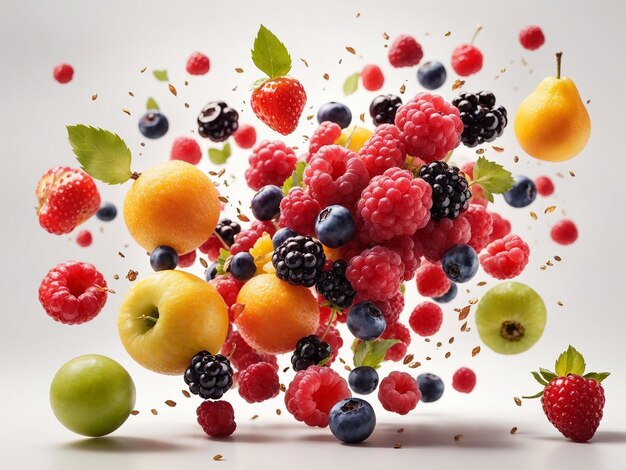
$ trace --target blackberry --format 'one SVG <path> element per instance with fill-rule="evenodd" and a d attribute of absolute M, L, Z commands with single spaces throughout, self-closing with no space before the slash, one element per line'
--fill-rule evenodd
<path fill-rule="evenodd" d="M 443 218 L 456 219 L 460 213 L 466 210 L 469 206 L 469 201 L 472 196 L 467 180 L 460 171 L 458 167 L 450 166 L 445 162 L 441 161 L 435 161 L 421 167 L 418 175 L 432 187 L 432 194 L 433 204 L 431 210 L 431 218 L 435 220 L 439 220 Z"/>
<path fill-rule="evenodd" d="M 293 285 L 302 285 L 306 287 L 313 287 L 321 275 L 326 258 L 321 243 L 307 236 L 295 236 L 287 239 L 275 250 L 272 259 L 272 263 L 276 271 L 276 276 L 281 279 Z"/>
<path fill-rule="evenodd" d="M 204 399 L 212 399 L 216 400 L 221 398 L 225 392 L 231 388 L 233 371 L 229 360 L 224 356 L 219 354 L 213 355 L 206 351 L 200 351 L 193 357 L 189 366 L 184 373 L 184 381 L 189 387 L 190 392 L 199 396 Z"/>
<path fill-rule="evenodd" d="M 322 271 L 316 285 L 317 290 L 332 306 L 336 306 L 342 309 L 349 308 L 356 294 L 351 284 L 346 278 L 347 263 L 343 260 L 338 260 L 333 263 L 332 268 L 328 271 Z"/>
<path fill-rule="evenodd" d="M 374 125 L 378 126 L 385 123 L 394 124 L 394 121 L 397 110 L 402 104 L 401 98 L 395 95 L 388 94 L 386 95 L 380 95 L 374 98 L 370 105 L 369 112 L 373 119 Z"/>
<path fill-rule="evenodd" d="M 241 230 L 241 226 L 237 223 L 228 218 L 224 218 L 216 225 L 215 231 L 224 242 L 230 247 L 234 242 L 234 238 Z"/>
<path fill-rule="evenodd" d="M 294 370 L 297 371 L 304 370 L 313 365 L 316 365 L 331 356 L 332 352 L 332 347 L 326 342 L 321 341 L 319 337 L 314 335 L 301 338 L 298 342 L 291 358 L 291 362 Z"/>
<path fill-rule="evenodd" d="M 197 121 L 199 128 L 199 134 L 203 137 L 208 138 L 214 142 L 222 142 L 228 139 L 238 128 L 238 120 L 239 116 L 236 110 L 230 107 L 224 102 L 211 102 L 204 106 L 198 116 Z"/>
<path fill-rule="evenodd" d="M 464 130 L 461 136 L 462 143 L 468 147 L 474 147 L 485 142 L 490 142 L 501 136 L 508 122 L 507 113 L 506 109 L 500 105 L 496 105 L 496 99 L 493 93 L 486 91 L 482 91 L 474 94 L 463 92 L 453 99 L 452 104 L 457 107 L 460 113 L 460 118 L 464 125 Z"/>

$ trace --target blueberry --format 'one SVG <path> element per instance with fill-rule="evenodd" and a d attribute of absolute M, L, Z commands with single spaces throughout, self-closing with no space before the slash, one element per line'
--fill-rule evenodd
<path fill-rule="evenodd" d="M 206 281 L 214 280 L 217 275 L 217 262 L 214 262 L 210 265 L 209 265 L 205 273 L 205 277 Z"/>
<path fill-rule="evenodd" d="M 358 398 L 349 398 L 336 403 L 331 410 L 329 414 L 329 427 L 334 436 L 338 439 L 346 443 L 360 443 L 369 437 L 375 429 L 376 423 L 376 418 L 374 410 L 370 404 L 366 401 Z"/>
<path fill-rule="evenodd" d="M 418 386 L 421 393 L 421 402 L 434 402 L 440 399 L 444 391 L 444 385 L 442 381 L 438 376 L 428 373 L 418 375 L 417 380 Z"/>
<path fill-rule="evenodd" d="M 294 230 L 284 227 L 286 228 L 279 229 L 275 234 L 272 239 L 273 247 L 275 251 L 283 242 L 289 238 L 294 237 L 298 235 Z"/>
<path fill-rule="evenodd" d="M 315 231 L 318 239 L 326 246 L 332 248 L 340 247 L 351 240 L 355 230 L 355 225 L 354 220 L 349 210 L 342 206 L 338 205 L 333 205 L 324 209 L 318 214 L 315 224 Z"/>
<path fill-rule="evenodd" d="M 534 182 L 525 176 L 517 175 L 514 177 L 515 183 L 512 188 L 503 195 L 506 202 L 511 206 L 517 208 L 522 208 L 528 206 L 536 199 L 537 191 Z"/>
<path fill-rule="evenodd" d="M 420 85 L 429 90 L 434 90 L 440 88 L 445 83 L 447 76 L 446 70 L 443 64 L 437 61 L 429 61 L 419 66 L 417 73 L 417 77 Z"/>
<path fill-rule="evenodd" d="M 325 121 L 330 121 L 339 125 L 342 129 L 347 127 L 350 125 L 352 118 L 352 114 L 349 108 L 345 104 L 334 102 L 329 102 L 320 106 L 317 115 L 317 120 L 320 124 Z"/>
<path fill-rule="evenodd" d="M 442 303 L 446 303 L 451 301 L 456 297 L 458 289 L 457 290 L 457 285 L 453 282 L 452 282 L 449 289 L 446 293 L 441 296 L 432 298 L 435 302 Z"/>
<path fill-rule="evenodd" d="M 108 202 L 104 202 L 101 206 L 96 213 L 96 217 L 100 220 L 106 222 L 114 220 L 117 214 L 117 210 L 115 205 Z"/>
<path fill-rule="evenodd" d="M 256 267 L 253 256 L 247 252 L 241 252 L 234 255 L 231 259 L 228 268 L 228 272 L 236 279 L 243 281 L 250 279 L 256 273 Z"/>
<path fill-rule="evenodd" d="M 252 214 L 260 221 L 267 221 L 272 219 L 280 213 L 280 203 L 284 196 L 281 188 L 274 185 L 266 185 L 259 190 L 253 197 L 251 203 Z"/>
<path fill-rule="evenodd" d="M 150 110 L 140 118 L 138 125 L 139 130 L 144 137 L 152 139 L 156 139 L 165 135 L 169 128 L 169 124 L 166 117 L 158 111 Z"/>
<path fill-rule="evenodd" d="M 474 277 L 478 270 L 479 264 L 478 256 L 475 249 L 468 245 L 463 244 L 456 245 L 446 251 L 443 256 L 442 263 L 443 270 L 447 277 L 454 282 L 459 283 L 463 283 L 468 281 Z"/>
<path fill-rule="evenodd" d="M 178 264 L 179 257 L 177 253 L 173 248 L 166 246 L 159 246 L 151 253 L 150 258 L 150 262 L 151 266 L 154 271 L 171 270 L 175 269 Z"/>
<path fill-rule="evenodd" d="M 360 366 L 350 371 L 348 379 L 350 387 L 354 392 L 362 395 L 366 395 L 371 393 L 378 387 L 379 377 L 377 372 L 374 368 L 367 366 Z"/>
<path fill-rule="evenodd" d="M 386 322 L 384 316 L 379 308 L 371 302 L 361 302 L 351 307 L 347 315 L 346 323 L 351 333 L 358 339 L 364 341 L 372 340 L 381 336 L 386 327 Z"/>

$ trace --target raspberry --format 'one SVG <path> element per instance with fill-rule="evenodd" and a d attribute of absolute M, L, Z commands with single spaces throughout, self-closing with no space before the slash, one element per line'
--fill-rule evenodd
<path fill-rule="evenodd" d="M 323 121 L 313 133 L 309 141 L 309 150 L 306 159 L 307 162 L 318 152 L 320 148 L 326 145 L 332 145 L 341 135 L 342 129 L 337 123 L 330 121 Z"/>
<path fill-rule="evenodd" d="M 492 219 L 492 231 L 489 237 L 489 243 L 502 238 L 507 235 L 511 232 L 511 226 L 510 222 L 502 217 L 498 213 L 490 212 Z"/>
<path fill-rule="evenodd" d="M 102 275 L 93 265 L 86 263 L 72 261 L 56 266 L 49 271 L 42 281 L 39 288 L 39 300 L 48 315 L 55 320 L 65 324 L 81 324 L 94 318 L 103 308 L 107 299 L 107 284 Z"/>
<path fill-rule="evenodd" d="M 449 166 L 445 161 L 435 161 L 421 167 L 418 175 L 432 187 L 432 198 L 431 219 L 435 220 L 439 220 L 443 218 L 455 219 L 468 208 L 470 199 L 472 194 L 469 188 L 468 182 L 457 166 Z"/>
<path fill-rule="evenodd" d="M 249 403 L 256 403 L 264 401 L 277 396 L 279 392 L 279 378 L 277 373 L 273 366 L 264 362 L 260 362 L 251 365 L 240 372 L 238 379 L 239 394 Z"/>
<path fill-rule="evenodd" d="M 429 263 L 423 263 L 416 273 L 416 283 L 418 291 L 423 297 L 441 297 L 449 291 L 451 282 L 442 269 L 441 265 Z"/>
<path fill-rule="evenodd" d="M 387 169 L 402 166 L 406 157 L 406 151 L 404 145 L 400 139 L 400 131 L 395 125 L 389 124 L 382 124 L 377 127 L 372 137 L 363 146 L 359 151 L 359 155 L 365 164 L 371 178 L 378 175 L 382 175 Z"/>
<path fill-rule="evenodd" d="M 332 308 L 326 305 L 327 301 L 320 295 L 318 295 L 317 298 L 320 311 L 320 316 L 319 325 L 327 325 L 329 321 L 332 314 Z M 346 315 L 335 315 L 332 324 L 336 324 L 337 321 L 341 321 L 344 316 Z M 342 321 L 345 322 L 345 317 Z"/>
<path fill-rule="evenodd" d="M 423 56 L 422 46 L 411 36 L 407 35 L 399 35 L 391 45 L 388 55 L 390 64 L 395 68 L 404 67 L 410 67 L 419 64 Z"/>
<path fill-rule="evenodd" d="M 281 187 L 286 179 L 293 173 L 296 165 L 297 158 L 293 150 L 280 141 L 269 141 L 265 140 L 255 147 L 252 154 L 249 158 L 249 168 L 245 171 L 245 176 L 248 186 L 252 189 L 256 191 L 267 185 L 275 185 Z"/>
<path fill-rule="evenodd" d="M 234 255 L 241 252 L 246 252 L 250 250 L 254 245 L 258 239 L 263 235 L 253 228 L 251 228 L 241 232 L 235 236 L 234 242 L 230 249 L 230 254 Z"/>
<path fill-rule="evenodd" d="M 409 324 L 415 333 L 421 336 L 431 336 L 437 333 L 441 326 L 443 319 L 443 312 L 439 306 L 431 302 L 422 302 L 415 307 L 410 316 L 409 320 Z"/>
<path fill-rule="evenodd" d="M 535 50 L 542 46 L 545 42 L 545 38 L 542 29 L 538 26 L 530 26 L 526 28 L 521 30 L 519 34 L 519 39 L 521 44 L 525 49 L 530 50 Z"/>
<path fill-rule="evenodd" d="M 407 349 L 411 342 L 411 337 L 409 329 L 403 324 L 399 322 L 396 322 L 387 326 L 381 338 L 384 339 L 396 339 L 400 341 L 387 350 L 385 357 L 385 360 L 398 361 L 402 360 L 406 355 Z"/>
<path fill-rule="evenodd" d="M 61 84 L 65 84 L 71 81 L 73 77 L 74 71 L 73 67 L 70 64 L 63 63 L 56 66 L 53 70 L 53 76 L 56 81 Z"/>
<path fill-rule="evenodd" d="M 319 203 L 314 199 L 300 187 L 295 187 L 290 189 L 287 195 L 281 200 L 279 224 L 282 227 L 287 227 L 302 235 L 312 235 L 314 232 L 315 219 L 321 210 Z"/>
<path fill-rule="evenodd" d="M 537 191 L 540 195 L 544 196 L 548 196 L 553 194 L 555 188 L 553 183 L 551 179 L 547 176 L 538 176 L 534 181 Z"/>
<path fill-rule="evenodd" d="M 470 188 L 472 194 L 472 198 L 470 199 L 470 203 L 480 205 L 486 208 L 489 202 L 484 196 L 483 188 L 477 184 L 473 184 Z M 461 167 L 461 171 L 465 174 L 467 179 L 473 180 L 473 170 L 476 162 L 469 162 Z"/>
<path fill-rule="evenodd" d="M 209 72 L 210 66 L 210 61 L 208 57 L 200 52 L 195 52 L 190 55 L 187 61 L 186 65 L 186 69 L 189 74 L 194 75 L 203 75 Z"/>
<path fill-rule="evenodd" d="M 530 252 L 528 245 L 518 236 L 513 234 L 509 234 L 503 238 L 490 243 L 480 257 L 480 262 L 485 272 L 495 278 L 500 280 L 513 278 L 520 274 L 528 263 Z"/>
<path fill-rule="evenodd" d="M 206 400 L 197 409 L 197 419 L 204 432 L 211 437 L 226 437 L 231 435 L 236 429 L 236 424 L 234 418 L 234 411 L 232 406 L 229 402 L 221 400 L 217 401 L 212 401 Z"/>
<path fill-rule="evenodd" d="M 237 296 L 244 283 L 236 279 L 229 275 L 221 275 L 210 281 L 210 284 L 213 285 L 224 300 L 229 310 L 230 322 L 234 321 L 231 315 L 230 309 L 236 302 Z"/>
<path fill-rule="evenodd" d="M 272 256 L 272 263 L 276 271 L 276 276 L 281 279 L 293 285 L 302 285 L 306 287 L 313 287 L 319 279 L 323 271 L 322 270 L 326 260 L 322 245 L 319 241 L 315 240 L 310 237 L 300 236 L 287 238 L 275 251 Z"/>
<path fill-rule="evenodd" d="M 237 130 L 233 135 L 235 142 L 240 148 L 245 149 L 249 149 L 253 147 L 256 142 L 257 137 L 255 128 L 249 124 L 241 124 Z"/>
<path fill-rule="evenodd" d="M 223 244 L 215 234 L 213 234 L 202 244 L 198 248 L 202 253 L 206 254 L 210 261 L 216 261 L 219 256 L 220 249 L 224 248 Z"/>
<path fill-rule="evenodd" d="M 436 222 L 431 220 L 423 229 L 417 231 L 414 237 L 415 245 L 423 254 L 425 258 L 434 263 L 440 262 L 445 252 L 454 245 L 461 244 L 467 244 L 471 237 L 471 227 L 467 219 L 462 215 L 453 220 L 446 218 L 440 220 Z"/>
<path fill-rule="evenodd" d="M 77 244 L 82 247 L 87 247 L 91 245 L 93 240 L 92 233 L 87 230 L 82 230 L 77 233 L 76 240 Z"/>
<path fill-rule="evenodd" d="M 557 243 L 563 245 L 568 245 L 573 243 L 577 240 L 578 236 L 577 228 L 573 221 L 565 219 L 556 223 L 552 228 L 550 234 L 552 239 Z"/>
<path fill-rule="evenodd" d="M 388 326 L 395 324 L 398 320 L 404 308 L 405 303 L 405 299 L 403 294 L 399 291 L 392 298 L 384 301 L 380 301 L 374 302 L 376 306 L 378 306 L 382 313 L 385 318 L 386 324 Z"/>
<path fill-rule="evenodd" d="M 470 204 L 468 210 L 464 213 L 464 217 L 469 222 L 470 226 L 471 237 L 467 244 L 471 246 L 478 253 L 488 244 L 493 227 L 492 215 L 483 207 L 477 204 Z"/>
<path fill-rule="evenodd" d="M 476 73 L 482 69 L 483 61 L 483 56 L 480 50 L 476 47 L 470 44 L 462 44 L 453 50 L 451 60 L 452 67 L 457 74 L 463 77 L 465 77 Z"/>
<path fill-rule="evenodd" d="M 247 344 L 238 331 L 232 330 L 229 334 L 220 351 L 222 355 L 229 357 L 232 366 L 242 371 L 242 360 L 246 355 L 251 353 L 256 354 L 253 348 Z"/>
<path fill-rule="evenodd" d="M 385 300 L 389 299 L 395 295 L 399 289 L 402 277 L 403 271 L 402 261 L 399 255 L 390 249 L 381 246 L 377 246 L 373 248 L 365 250 L 350 260 L 346 273 L 346 277 L 360 296 L 365 300 Z"/>
<path fill-rule="evenodd" d="M 400 414 L 405 415 L 416 407 L 421 397 L 421 393 L 416 380 L 410 374 L 403 372 L 393 371 L 380 382 L 378 394 L 379 401 L 386 410 Z"/>
<path fill-rule="evenodd" d="M 329 365 L 333 363 L 338 354 L 339 349 L 343 346 L 343 341 L 340 331 L 331 325 L 323 339 L 325 342 L 329 344 L 332 350 L 330 357 L 324 365 Z M 320 324 L 317 331 L 316 330 L 316 335 L 322 338 L 325 332 L 327 323 L 322 323 L 320 320 Z M 345 317 L 345 315 L 340 315 Z"/>
<path fill-rule="evenodd" d="M 278 366 L 276 356 L 258 352 L 254 351 L 245 354 L 241 357 L 239 359 L 237 363 L 239 371 L 243 371 L 255 364 L 262 363 L 266 363 L 272 366 L 276 372 L 278 370 Z"/>
<path fill-rule="evenodd" d="M 213 355 L 206 351 L 201 351 L 194 355 L 183 376 L 185 382 L 189 387 L 190 392 L 204 399 L 220 399 L 227 390 L 231 389 L 233 371 L 228 359 L 221 354 Z"/>
<path fill-rule="evenodd" d="M 261 235 L 266 233 L 273 237 L 276 232 L 276 225 L 271 221 L 254 221 L 251 228 Z"/>
<path fill-rule="evenodd" d="M 369 175 L 364 163 L 353 151 L 337 145 L 329 145 L 323 147 L 312 156 L 304 173 L 304 181 L 308 188 L 309 194 L 318 201 L 321 210 L 330 205 L 339 204 L 351 210 L 362 192 L 369 182 Z"/>
<path fill-rule="evenodd" d="M 347 267 L 347 263 L 343 260 L 338 260 L 334 262 L 331 261 L 331 267 L 322 271 L 316 285 L 316 289 L 327 301 L 330 305 L 345 309 L 351 305 L 356 294 L 350 283 L 347 280 L 345 274 Z"/>
<path fill-rule="evenodd" d="M 347 383 L 339 374 L 330 368 L 313 365 L 305 370 L 298 372 L 285 393 L 285 402 L 287 409 L 298 421 L 302 421 L 309 426 L 326 427 L 328 423 L 328 414 L 333 406 L 341 400 L 352 397 Z"/>
<path fill-rule="evenodd" d="M 411 236 L 419 229 L 425 226 L 429 222 L 432 202 L 430 186 L 424 181 L 414 177 L 409 171 L 398 168 L 390 168 L 381 175 L 374 177 L 363 191 L 357 205 L 357 213 L 362 218 L 366 235 L 373 241 L 379 242 L 392 239 L 397 236 L 406 235 Z"/>
<path fill-rule="evenodd" d="M 447 153 L 458 146 L 464 127 L 459 115 L 458 109 L 445 101 L 441 96 L 424 92 L 418 94 L 410 101 L 400 107 L 396 113 L 395 124 L 401 131 L 401 137 L 406 147 L 407 154 L 421 159 L 426 163 L 443 159 Z"/>
<path fill-rule="evenodd" d="M 179 255 L 178 264 L 177 268 L 186 268 L 191 267 L 194 263 L 196 259 L 197 253 L 196 255 L 196 250 L 194 250 L 190 252 L 185 254 Z"/>
<path fill-rule="evenodd" d="M 361 78 L 363 86 L 366 90 L 373 91 L 379 90 L 383 86 L 384 82 L 384 76 L 382 70 L 376 65 L 372 64 L 368 64 L 363 67 L 361 74 Z"/>
<path fill-rule="evenodd" d="M 413 238 L 408 236 L 400 236 L 392 239 L 384 243 L 383 246 L 397 253 L 401 257 L 403 268 L 403 272 L 402 279 L 406 281 L 412 279 L 420 265 L 420 255 L 418 251 L 415 247 L 415 244 Z"/>
<path fill-rule="evenodd" d="M 195 165 L 200 162 L 202 156 L 202 152 L 199 145 L 195 139 L 188 137 L 179 137 L 173 142 L 170 154 L 170 160 L 181 160 L 189 163 Z"/>
<path fill-rule="evenodd" d="M 463 393 L 470 393 L 474 388 L 476 384 L 476 376 L 474 372 L 470 369 L 465 367 L 461 367 L 454 373 L 452 386 L 456 390 Z"/>

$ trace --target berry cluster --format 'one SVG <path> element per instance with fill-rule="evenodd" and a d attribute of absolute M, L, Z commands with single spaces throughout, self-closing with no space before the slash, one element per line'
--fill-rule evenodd
<path fill-rule="evenodd" d="M 485 142 L 491 142 L 501 136 L 508 122 L 506 109 L 500 105 L 496 105 L 496 99 L 493 93 L 486 91 L 482 91 L 478 93 L 473 93 L 463 92 L 452 100 L 452 104 L 460 111 L 460 118 L 463 124 L 463 132 L 461 136 L 461 140 L 463 144 L 469 147 L 474 147 Z"/>

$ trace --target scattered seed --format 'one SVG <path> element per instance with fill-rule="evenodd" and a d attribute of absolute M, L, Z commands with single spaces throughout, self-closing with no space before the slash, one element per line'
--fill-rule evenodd
<path fill-rule="evenodd" d="M 430 338 L 425 338 L 424 341 L 428 343 L 431 341 Z"/>
<path fill-rule="evenodd" d="M 181 392 L 186 398 L 190 398 L 191 395 L 190 394 L 187 390 L 181 390 Z"/>
<path fill-rule="evenodd" d="M 474 357 L 480 353 L 481 349 L 481 347 L 479 346 L 477 346 L 472 349 L 472 357 Z"/>
<path fill-rule="evenodd" d="M 462 440 L 464 436 L 462 435 L 464 434 L 458 434 L 454 436 L 454 440 L 458 442 L 458 441 Z"/>
<path fill-rule="evenodd" d="M 168 87 L 170 92 L 175 96 L 177 96 L 177 91 L 175 87 L 171 84 L 169 84 Z"/>
<path fill-rule="evenodd" d="M 557 305 L 562 306 L 564 305 L 563 302 L 559 301 L 557 301 Z"/>
<path fill-rule="evenodd" d="M 223 456 L 220 454 L 216 454 L 213 458 L 214 461 L 219 461 L 223 460 Z"/>
<path fill-rule="evenodd" d="M 330 78 L 328 73 L 324 73 L 323 76 L 324 79 L 328 81 L 329 79 Z"/>
<path fill-rule="evenodd" d="M 467 331 L 467 322 L 466 322 L 461 326 L 460 331 L 463 332 Z"/>
<path fill-rule="evenodd" d="M 430 361 L 432 358 L 429 356 L 428 355 L 425 359 L 426 361 Z"/>
<path fill-rule="evenodd" d="M 458 317 L 459 321 L 465 320 L 468 316 L 469 315 L 471 306 L 469 305 L 464 307 L 459 311 L 459 315 Z"/>
<path fill-rule="evenodd" d="M 189 83 L 186 79 L 184 82 L 184 86 L 188 86 L 189 84 Z"/>
<path fill-rule="evenodd" d="M 360 12 L 357 12 L 355 18 L 359 18 L 361 14 Z"/>
<path fill-rule="evenodd" d="M 476 151 L 477 154 L 481 155 L 485 153 L 485 149 L 483 148 L 478 148 Z"/>
<path fill-rule="evenodd" d="M 121 110 L 125 113 L 130 116 L 131 115 L 130 111 L 126 108 L 124 108 Z"/>
<path fill-rule="evenodd" d="M 119 276 L 118 274 L 114 274 L 113 277 L 115 280 L 119 280 Z"/>
<path fill-rule="evenodd" d="M 151 413 L 154 415 L 158 415 L 158 411 L 155 409 L 151 409 Z"/>
<path fill-rule="evenodd" d="M 527 66 L 527 61 L 523 58 L 521 58 L 521 62 L 523 66 Z"/>
<path fill-rule="evenodd" d="M 281 413 L 282 413 L 280 409 L 276 409 L 276 413 L 277 415 L 281 415 Z"/>
<path fill-rule="evenodd" d="M 402 428 L 398 428 L 396 432 L 399 433 L 403 433 L 405 429 L 401 427 Z"/>
<path fill-rule="evenodd" d="M 147 69 L 147 67 L 143 67 L 140 69 L 140 73 L 144 73 Z"/>
<path fill-rule="evenodd" d="M 553 212 L 556 208 L 556 206 L 552 205 L 553 206 L 549 206 L 544 210 L 544 214 L 549 214 Z"/>
<path fill-rule="evenodd" d="M 365 113 L 362 113 L 360 116 L 360 120 L 363 122 L 365 122 Z"/>
<path fill-rule="evenodd" d="M 421 366 L 421 363 L 419 362 L 415 362 L 411 364 L 408 367 L 413 369 Z"/>
<path fill-rule="evenodd" d="M 184 105 L 187 109 L 188 108 L 190 107 L 189 103 L 185 102 Z"/>
<path fill-rule="evenodd" d="M 555 254 L 554 259 L 558 262 L 562 261 L 562 258 L 560 256 L 556 255 Z"/>
<path fill-rule="evenodd" d="M 309 65 L 307 61 L 303 58 L 300 58 L 300 59 L 308 69 Z"/>
<path fill-rule="evenodd" d="M 238 73 L 242 73 L 244 72 L 243 68 L 238 67 L 234 69 L 236 70 L 235 71 Z"/>
<path fill-rule="evenodd" d="M 514 163 L 518 163 L 519 161 L 519 156 L 515 155 L 513 161 L 514 159 Z"/>
<path fill-rule="evenodd" d="M 553 266 L 553 264 L 551 260 L 547 260 L 546 263 L 546 265 L 551 266 Z"/>
<path fill-rule="evenodd" d="M 514 401 L 517 406 L 522 406 L 522 400 L 518 397 L 514 397 Z"/>
<path fill-rule="evenodd" d="M 339 358 L 339 362 L 342 364 L 345 364 L 346 363 L 344 359 L 343 358 Z"/>
<path fill-rule="evenodd" d="M 468 303 L 471 305 L 475 305 L 478 301 L 478 299 L 477 298 L 473 298 L 468 301 Z"/>
<path fill-rule="evenodd" d="M 312 120 L 314 117 L 314 115 L 309 115 L 305 118 L 308 120 Z"/>
<path fill-rule="evenodd" d="M 140 412 L 137 410 L 132 410 L 131 413 L 131 415 L 135 416 L 139 414 Z"/>
<path fill-rule="evenodd" d="M 174 407 L 178 404 L 175 401 L 171 400 L 167 400 L 164 402 L 167 406 Z"/>
<path fill-rule="evenodd" d="M 341 57 L 338 61 L 338 64 L 341 64 L 343 60 Z"/>
<path fill-rule="evenodd" d="M 281 392 L 286 392 L 286 387 L 285 385 L 281 383 L 279 387 Z"/>
<path fill-rule="evenodd" d="M 451 337 L 448 341 L 449 344 L 452 344 L 454 342 L 455 338 L 453 337 Z"/>
<path fill-rule="evenodd" d="M 575 177 L 576 176 L 574 172 L 571 170 L 570 169 L 569 173 L 571 177 Z"/>
<path fill-rule="evenodd" d="M 349 365 L 345 365 L 344 368 L 345 370 L 350 372 L 352 370 L 350 366 Z"/>
<path fill-rule="evenodd" d="M 446 37 L 450 37 L 451 33 L 451 31 L 447 31 L 444 35 Z"/>
<path fill-rule="evenodd" d="M 251 419 L 252 420 L 256 420 L 259 416 L 260 415 L 256 414 L 252 416 Z"/>
<path fill-rule="evenodd" d="M 349 53 L 354 54 L 356 54 L 356 52 L 354 48 L 349 46 L 347 46 L 346 49 Z"/>
<path fill-rule="evenodd" d="M 536 213 L 532 211 L 530 211 L 530 215 L 533 220 L 537 220 L 538 218 Z"/>
<path fill-rule="evenodd" d="M 452 88 L 452 90 L 455 90 L 462 87 L 465 83 L 465 80 L 458 79 L 453 83 Z"/>
<path fill-rule="evenodd" d="M 205 259 L 200 257 L 199 260 L 200 263 L 203 268 L 206 269 L 208 268 L 208 263 Z"/>
<path fill-rule="evenodd" d="M 511 429 L 510 434 L 514 434 L 517 432 L 518 428 L 515 426 Z"/>
<path fill-rule="evenodd" d="M 390 36 L 385 32 L 383 32 L 382 35 L 385 40 L 389 40 Z"/>
<path fill-rule="evenodd" d="M 591 103 L 591 99 L 588 99 L 586 102 L 586 104 L 590 104 Z"/>
<path fill-rule="evenodd" d="M 409 354 L 405 356 L 403 362 L 404 365 L 408 364 L 413 361 L 414 357 L 414 355 L 413 354 Z"/>
<path fill-rule="evenodd" d="M 478 285 L 476 286 L 481 287 L 487 284 L 487 282 L 483 281 L 481 281 L 476 284 Z"/>
<path fill-rule="evenodd" d="M 98 94 L 97 93 L 94 93 L 93 95 L 92 93 L 91 100 L 94 101 L 98 98 Z"/>
<path fill-rule="evenodd" d="M 445 359 L 449 359 L 447 358 L 451 357 L 451 352 L 447 352 L 444 356 Z"/>
<path fill-rule="evenodd" d="M 441 343 L 440 341 L 436 343 L 436 347 L 438 348 L 442 346 L 442 341 Z"/>
<path fill-rule="evenodd" d="M 540 267 L 541 268 L 539 269 L 543 271 L 547 269 L 547 266 L 545 265 L 541 265 Z"/>
<path fill-rule="evenodd" d="M 228 203 L 229 201 L 229 199 L 228 198 L 223 196 L 219 196 L 218 198 L 221 202 Z"/>
<path fill-rule="evenodd" d="M 500 70 L 500 73 L 502 73 L 506 72 L 506 68 L 504 67 L 503 66 Z"/>
<path fill-rule="evenodd" d="M 503 152 L 504 150 L 504 148 L 499 146 L 492 146 L 492 149 L 497 152 Z"/>
<path fill-rule="evenodd" d="M 132 270 L 129 270 L 126 276 L 126 280 L 127 279 L 131 282 L 135 281 L 136 280 L 139 273 L 137 271 L 130 269 Z"/>
<path fill-rule="evenodd" d="M 241 213 L 237 215 L 237 217 L 238 219 L 244 222 L 248 222 L 251 220 L 248 217 Z"/>
<path fill-rule="evenodd" d="M 129 96 L 133 97 L 135 96 L 133 92 L 132 91 L 128 91 Z"/>
<path fill-rule="evenodd" d="M 393 447 L 394 449 L 398 449 L 402 448 L 402 444 L 400 443 L 395 443 Z"/>
<path fill-rule="evenodd" d="M 406 90 L 406 86 L 407 85 L 403 84 L 401 85 L 399 90 L 400 94 L 404 94 Z"/>

